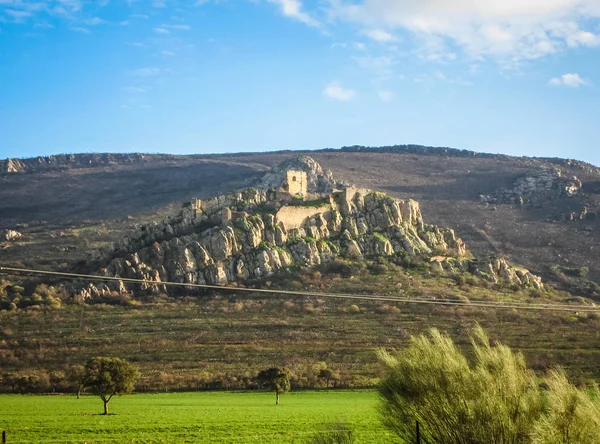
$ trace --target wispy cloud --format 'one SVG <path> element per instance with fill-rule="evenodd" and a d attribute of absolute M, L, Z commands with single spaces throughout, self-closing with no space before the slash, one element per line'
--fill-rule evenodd
<path fill-rule="evenodd" d="M 455 53 L 458 48 L 462 55 L 478 60 L 496 59 L 506 66 L 517 65 L 524 60 L 532 60 L 580 46 L 600 46 L 600 35 L 595 24 L 600 17 L 600 4 L 597 0 L 421 0 L 330 0 L 329 14 L 333 20 L 354 23 L 362 29 L 387 30 L 366 35 L 377 41 L 385 40 L 392 31 L 397 30 L 412 36 L 412 41 L 428 60 L 444 60 L 444 54 Z"/>
<path fill-rule="evenodd" d="M 84 34 L 90 34 L 91 32 L 90 30 L 84 27 L 75 26 L 71 26 L 73 27 L 68 28 L 72 31 Z"/>
<path fill-rule="evenodd" d="M 325 86 L 323 91 L 323 95 L 331 99 L 339 101 L 346 102 L 351 100 L 355 98 L 356 93 L 353 89 L 344 88 L 338 81 L 334 81 Z"/>
<path fill-rule="evenodd" d="M 36 28 L 41 29 L 51 29 L 55 28 L 55 26 L 51 24 L 45 23 L 37 23 L 33 26 Z"/>
<path fill-rule="evenodd" d="M 382 43 L 387 43 L 394 42 L 398 40 L 395 36 L 388 32 L 380 29 L 369 29 L 371 30 L 366 30 L 361 33 L 366 36 L 372 40 Z"/>
<path fill-rule="evenodd" d="M 155 67 L 143 67 L 145 68 L 141 68 L 127 71 L 127 75 L 131 76 L 146 77 L 150 77 L 159 75 L 161 71 L 159 68 Z"/>
<path fill-rule="evenodd" d="M 98 17 L 92 17 L 94 18 L 87 19 L 83 21 L 83 23 L 89 26 L 96 26 L 107 23 L 104 20 Z"/>
<path fill-rule="evenodd" d="M 153 30 L 155 33 L 162 34 L 170 34 L 170 31 L 164 28 L 160 27 L 155 27 L 157 28 L 153 28 Z"/>
<path fill-rule="evenodd" d="M 294 19 L 299 21 L 309 26 L 317 27 L 321 25 L 320 22 L 307 13 L 302 11 L 303 5 L 299 0 L 266 0 L 269 2 L 280 6 L 283 15 Z"/>
<path fill-rule="evenodd" d="M 162 25 L 162 28 L 166 28 L 174 30 L 189 30 L 192 28 L 188 25 L 183 24 L 179 24 L 177 25 Z"/>
<path fill-rule="evenodd" d="M 5 8 L 4 13 L 7 15 L 15 19 L 21 19 L 30 17 L 34 14 L 30 11 L 26 10 L 6 9 Z"/>
<path fill-rule="evenodd" d="M 137 94 L 142 93 L 146 93 L 147 92 L 149 88 L 145 86 L 127 86 L 122 88 L 123 90 L 124 91 L 128 93 L 135 93 Z"/>
<path fill-rule="evenodd" d="M 575 73 L 568 73 L 561 76 L 553 78 L 548 82 L 548 85 L 553 86 L 564 86 L 572 88 L 578 88 L 582 86 L 589 86 L 590 82 L 582 78 L 579 74 Z"/>
<path fill-rule="evenodd" d="M 388 102 L 392 101 L 394 97 L 394 93 L 392 91 L 386 90 L 378 90 L 377 93 L 380 100 L 384 102 Z"/>

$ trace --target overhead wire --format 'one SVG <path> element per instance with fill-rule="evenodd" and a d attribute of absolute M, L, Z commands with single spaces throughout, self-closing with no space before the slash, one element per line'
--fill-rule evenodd
<path fill-rule="evenodd" d="M 387 295 L 347 293 L 333 293 L 257 288 L 230 287 L 221 285 L 202 284 L 192 283 L 163 281 L 159 282 L 142 279 L 128 278 L 116 276 L 103 276 L 87 274 L 40 270 L 26 268 L 4 267 L 0 266 L 0 273 L 8 274 L 13 273 L 24 273 L 75 280 L 120 281 L 126 283 L 152 285 L 161 285 L 175 287 L 196 288 L 235 292 L 273 294 L 293 296 L 316 297 L 357 300 L 419 304 L 490 308 L 536 310 L 579 312 L 600 312 L 600 307 L 585 305 L 548 304 L 502 301 L 467 301 L 417 297 L 415 296 L 393 296 Z"/>
<path fill-rule="evenodd" d="M 0 273 L 8 274 L 15 273 L 23 273 L 61 278 L 73 280 L 118 281 L 126 283 L 152 285 L 160 285 L 176 287 L 196 288 L 235 292 L 273 294 L 295 296 L 332 298 L 343 299 L 420 304 L 488 308 L 559 311 L 578 312 L 600 312 L 600 307 L 585 305 L 547 304 L 503 301 L 468 301 L 427 298 L 412 296 L 405 297 L 401 296 L 379 295 L 373 294 L 369 295 L 353 293 L 331 293 L 257 288 L 259 289 L 206 284 L 159 281 L 161 282 L 147 280 L 114 276 L 105 276 L 75 273 L 0 266 Z"/>

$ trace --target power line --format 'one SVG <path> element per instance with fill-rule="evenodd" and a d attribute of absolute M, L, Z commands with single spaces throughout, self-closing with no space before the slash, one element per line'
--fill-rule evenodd
<path fill-rule="evenodd" d="M 510 309 L 580 312 L 600 312 L 598 307 L 586 305 L 547 304 L 516 302 L 478 301 L 442 300 L 431 298 L 388 296 L 384 295 L 368 295 L 340 293 L 331 293 L 285 290 L 261 289 L 253 289 L 205 284 L 172 282 L 167 281 L 159 282 L 140 279 L 72 273 L 19 268 L 0 266 L 0 273 L 8 274 L 15 273 L 25 273 L 57 277 L 74 280 L 117 281 L 136 284 L 157 285 L 218 290 L 224 291 L 254 293 L 273 294 L 295 296 L 301 296 L 361 300 L 437 305 L 446 305 L 472 307 Z"/>

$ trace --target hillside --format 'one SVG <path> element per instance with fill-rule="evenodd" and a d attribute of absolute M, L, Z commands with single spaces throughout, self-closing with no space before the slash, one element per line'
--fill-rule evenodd
<path fill-rule="evenodd" d="M 598 168 L 581 162 L 560 159 L 524 158 L 491 155 L 451 149 L 407 146 L 403 147 L 367 148 L 359 147 L 311 152 L 311 156 L 340 181 L 384 192 L 398 199 L 414 199 L 420 202 L 423 215 L 432 224 L 453 228 L 477 256 L 498 255 L 560 284 L 583 267 L 589 268 L 589 278 L 598 282 L 600 278 L 600 250 L 594 246 L 599 245 L 600 174 Z M 83 259 L 93 250 L 119 238 L 144 223 L 178 212 L 182 201 L 222 194 L 246 187 L 268 170 L 290 156 L 290 152 L 216 155 L 173 156 L 153 155 L 100 156 L 74 155 L 57 159 L 27 159 L 18 162 L 21 172 L 0 174 L 0 229 L 15 229 L 23 235 L 19 240 L 4 243 L 2 263 L 27 263 L 53 268 L 69 259 Z M 565 179 L 575 175 L 581 183 L 580 191 L 573 195 L 540 192 L 540 198 L 521 204 L 504 199 L 520 179 L 549 168 L 557 168 Z"/>
<path fill-rule="evenodd" d="M 123 356 L 141 365 L 144 390 L 249 388 L 258 369 L 282 363 L 292 369 L 296 387 L 320 386 L 314 369 L 326 363 L 339 375 L 338 384 L 348 387 L 372 385 L 380 375 L 373 348 L 404 346 L 411 335 L 436 325 L 466 345 L 469 328 L 477 321 L 496 338 L 524 352 L 529 364 L 539 372 L 559 363 L 579 382 L 598 377 L 598 313 L 592 301 L 546 286 L 534 271 L 540 270 L 556 284 L 597 300 L 596 287 L 585 287 L 582 267 L 589 263 L 593 275 L 599 222 L 591 216 L 598 209 L 597 170 L 586 164 L 548 159 L 521 159 L 436 150 L 401 149 L 324 151 L 309 154 L 319 162 L 282 153 L 217 156 L 156 156 L 139 162 L 57 165 L 41 161 L 41 166 L 1 175 L 2 227 L 20 232 L 4 242 L 0 265 L 21 265 L 98 274 L 120 279 L 106 285 L 83 280 L 66 287 L 50 288 L 33 279 L 22 288 L 0 279 L 2 294 L 0 317 L 0 362 L 5 370 L 0 390 L 44 391 L 69 388 L 69 373 L 92 355 Z M 194 284 L 230 285 L 230 290 L 197 288 Z M 571 221 L 559 215 L 569 213 L 582 214 L 584 206 L 589 214 Z M 182 284 L 176 292 L 163 286 L 166 281 Z M 124 281 L 129 278 L 151 281 L 142 284 Z"/>

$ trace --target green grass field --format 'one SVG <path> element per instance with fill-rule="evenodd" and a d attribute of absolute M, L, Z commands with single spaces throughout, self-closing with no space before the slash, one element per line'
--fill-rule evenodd
<path fill-rule="evenodd" d="M 377 412 L 378 397 L 376 391 L 302 391 L 283 395 L 279 406 L 274 406 L 275 394 L 263 392 L 200 392 L 130 395 L 113 398 L 109 405 L 110 416 L 99 415 L 102 411 L 102 402 L 95 396 L 85 396 L 78 400 L 75 396 L 38 396 L 0 395 L 0 430 L 7 430 L 7 443 L 104 443 L 115 442 L 160 443 L 186 442 L 195 443 L 306 443 L 315 431 L 330 423 L 343 422 L 351 428 L 358 443 L 381 443 L 396 442 L 380 423 Z"/>

